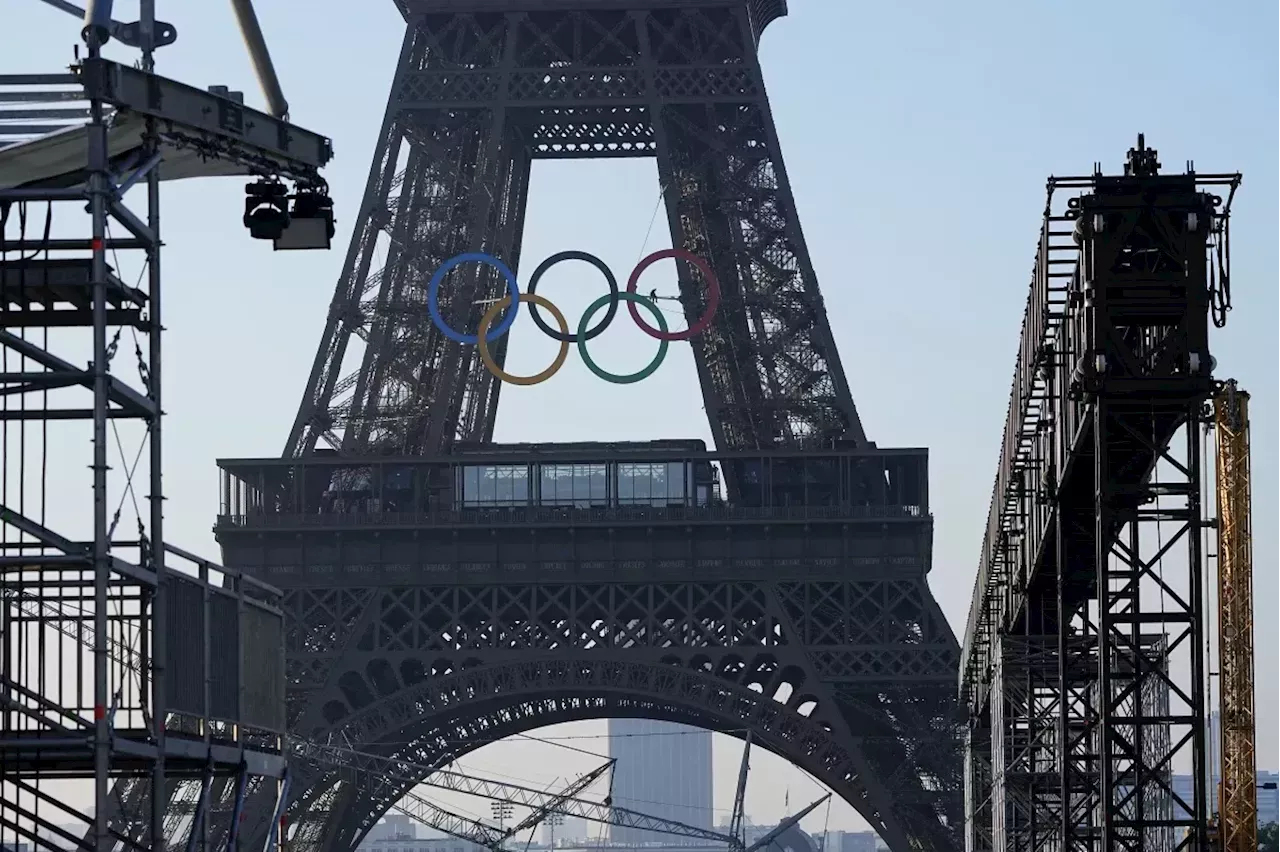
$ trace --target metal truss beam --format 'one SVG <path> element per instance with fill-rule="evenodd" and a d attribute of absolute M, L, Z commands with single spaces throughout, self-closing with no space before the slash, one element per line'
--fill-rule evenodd
<path fill-rule="evenodd" d="M 1215 421 L 1217 444 L 1216 484 L 1218 515 L 1218 566 L 1221 735 L 1221 773 L 1220 824 L 1221 849 L 1225 852 L 1240 852 L 1257 849 L 1256 717 L 1254 710 L 1254 601 L 1252 583 L 1251 465 L 1250 448 L 1249 395 L 1230 380 L 1220 388 L 1215 398 Z"/>
<path fill-rule="evenodd" d="M 400 793 L 420 784 L 528 807 L 534 810 L 575 816 L 590 821 L 698 839 L 707 842 L 732 844 L 732 836 L 614 806 L 609 803 L 599 803 L 579 798 L 568 791 L 555 793 L 495 780 L 479 778 L 405 760 L 294 740 L 289 751 L 293 757 L 347 770 L 342 773 L 345 783 L 358 783 L 375 790 L 389 782 Z M 481 830 L 475 837 L 485 836 L 484 845 L 495 845 L 528 825 L 506 831 L 485 825 L 472 825 L 468 830 Z"/>

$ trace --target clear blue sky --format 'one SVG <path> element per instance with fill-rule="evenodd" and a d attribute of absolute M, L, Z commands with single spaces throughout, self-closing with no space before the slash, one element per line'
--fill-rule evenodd
<path fill-rule="evenodd" d="M 1087 173 L 1096 159 L 1117 170 L 1140 130 L 1170 170 L 1193 158 L 1201 171 L 1244 171 L 1233 229 L 1235 313 L 1213 342 L 1221 376 L 1236 376 L 1254 395 L 1254 441 L 1260 766 L 1277 767 L 1277 570 L 1277 7 L 1261 0 L 1210 5 L 1180 0 L 866 3 L 849 0 L 793 0 L 791 15 L 770 26 L 761 49 L 767 85 L 804 228 L 845 367 L 868 433 L 882 445 L 930 447 L 936 535 L 932 586 L 958 634 L 963 630 L 987 508 L 1047 175 Z M 247 238 L 240 225 L 241 181 L 199 182 L 166 189 L 168 537 L 214 553 L 209 529 L 218 505 L 214 458 L 279 453 L 315 350 L 368 168 L 403 27 L 390 2 L 258 2 L 259 10 L 296 122 L 332 136 L 338 157 L 329 173 L 339 217 L 339 249 L 327 254 L 277 254 Z M 677 345 L 663 370 L 646 384 L 623 389 L 602 386 L 572 359 L 560 377 L 540 388 L 503 390 L 499 439 L 614 439 L 707 435 L 689 353 Z M 534 172 L 524 254 L 529 263 L 565 247 L 595 251 L 622 273 L 644 249 L 657 193 L 653 162 L 538 164 Z M 227 84 L 261 103 L 226 3 L 160 3 L 181 38 L 160 54 L 161 72 L 198 85 Z M 36 0 L 0 0 L 0 72 L 49 71 L 68 61 L 77 25 Z M 516 327 L 511 356 L 514 372 L 537 372 L 553 353 L 526 328 Z M 599 283 L 587 273 L 577 286 L 556 282 L 555 297 L 570 317 L 595 296 Z M 624 369 L 646 361 L 651 350 L 638 338 L 624 340 L 601 360 Z M 777 780 L 752 803 L 753 816 L 777 817 L 786 780 Z M 646 246 L 669 246 L 661 221 Z M 716 765 L 728 771 L 737 756 L 719 748 Z M 118 4 L 117 17 L 129 19 L 135 4 Z M 833 811 L 832 825 L 857 822 Z"/>

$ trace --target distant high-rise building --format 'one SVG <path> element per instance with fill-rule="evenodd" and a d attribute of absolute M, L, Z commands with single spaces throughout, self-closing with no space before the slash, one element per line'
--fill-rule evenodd
<path fill-rule="evenodd" d="M 406 839 L 416 839 L 418 835 L 418 823 L 406 814 L 389 813 L 383 816 L 381 821 L 373 826 L 367 836 L 371 840 Z"/>
<path fill-rule="evenodd" d="M 549 847 L 573 845 L 590 839 L 591 835 L 586 821 L 581 818 L 554 814 L 547 817 L 543 822 L 543 844 Z"/>
<path fill-rule="evenodd" d="M 1273 786 L 1268 789 L 1267 785 L 1275 785 L 1280 777 L 1277 773 L 1261 771 L 1257 773 L 1257 784 L 1256 799 L 1259 825 L 1265 825 L 1280 820 L 1280 800 L 1278 796 L 1279 791 Z M 1173 775 L 1171 785 L 1174 793 L 1186 801 L 1190 801 L 1193 794 L 1192 775 Z M 1211 778 L 1209 790 L 1211 803 L 1211 813 L 1216 811 L 1219 778 L 1216 774 Z M 1181 818 L 1186 815 L 1186 810 L 1175 805 L 1174 809 L 1175 815 Z"/>
<path fill-rule="evenodd" d="M 617 806 L 710 830 L 713 824 L 713 798 L 712 737 L 710 732 L 672 723 L 652 720 L 614 719 L 609 721 L 610 756 L 616 760 L 613 779 L 613 801 Z M 628 827 L 612 826 L 610 832 L 611 841 L 632 846 L 647 844 L 680 845 L 698 845 L 697 840 Z"/>
<path fill-rule="evenodd" d="M 1263 771 L 1257 774 L 1259 788 L 1257 796 L 1258 820 L 1260 825 L 1280 822 L 1280 789 L 1276 788 L 1280 780 L 1280 773 Z"/>
<path fill-rule="evenodd" d="M 870 831 L 857 832 L 837 830 L 833 830 L 823 834 L 814 835 L 814 841 L 820 841 L 819 846 L 820 852 L 876 852 L 877 844 L 877 837 L 875 833 Z"/>

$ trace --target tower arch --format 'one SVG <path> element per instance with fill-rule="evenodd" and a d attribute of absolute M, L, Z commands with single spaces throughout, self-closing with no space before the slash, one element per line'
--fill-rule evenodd
<path fill-rule="evenodd" d="M 461 758 L 487 744 L 550 725 L 604 718 L 647 718 L 673 722 L 740 737 L 750 733 L 753 742 L 804 770 L 851 805 L 888 842 L 906 842 L 910 833 L 900 822 L 899 807 L 888 800 L 843 718 L 818 702 L 807 716 L 765 693 L 725 681 L 705 672 L 666 664 L 623 661 L 586 653 L 571 657 L 545 657 L 478 666 L 410 685 L 380 700 L 356 707 L 334 727 L 319 726 L 310 732 L 312 738 L 363 743 L 360 750 L 426 767 Z M 414 784 L 398 780 L 353 797 L 342 790 L 341 772 L 312 766 L 314 780 L 306 803 L 327 795 L 335 804 L 320 834 L 326 852 L 353 848 L 367 832 Z"/>

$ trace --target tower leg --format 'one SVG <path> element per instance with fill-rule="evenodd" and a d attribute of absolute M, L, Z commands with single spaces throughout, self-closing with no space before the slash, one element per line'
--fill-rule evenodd
<path fill-rule="evenodd" d="M 721 285 L 721 300 L 714 329 L 692 340 L 706 408 L 717 447 L 757 447 L 828 441 L 837 438 L 866 441 L 842 368 L 801 230 L 745 9 L 737 11 L 736 28 L 724 28 L 744 45 L 732 75 L 710 68 L 699 85 L 710 88 L 702 102 L 688 102 L 688 82 L 667 66 L 693 61 L 668 39 L 655 43 L 656 27 L 646 27 L 641 13 L 640 37 L 661 183 L 674 245 L 709 261 Z M 704 312 L 706 288 L 690 268 L 681 268 L 681 300 L 690 323 Z M 715 56 L 696 56 L 707 63 Z"/>

